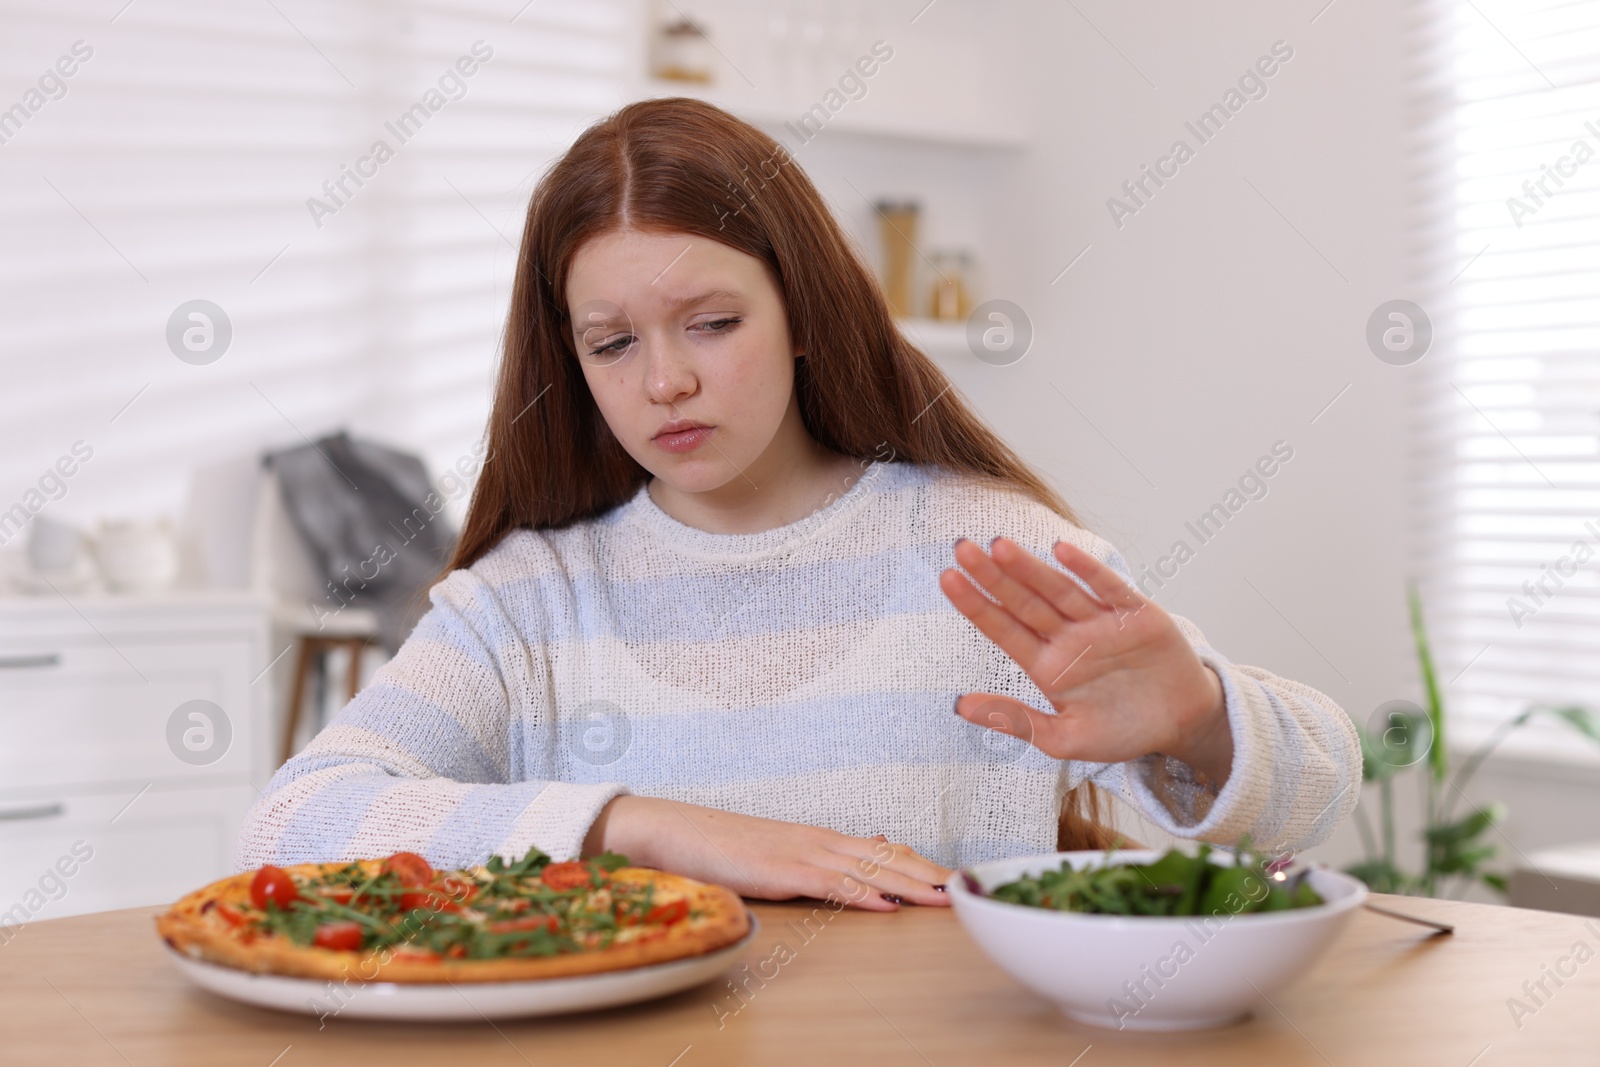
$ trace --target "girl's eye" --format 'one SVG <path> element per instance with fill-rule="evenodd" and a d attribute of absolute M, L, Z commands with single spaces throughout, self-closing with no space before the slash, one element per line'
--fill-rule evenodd
<path fill-rule="evenodd" d="M 710 329 L 709 332 L 716 333 L 728 332 L 731 327 L 742 321 L 740 317 L 728 317 L 720 319 L 709 321 L 701 325 L 708 327 L 716 327 L 716 329 Z"/>
<path fill-rule="evenodd" d="M 600 362 L 610 361 L 620 357 L 630 348 L 636 339 L 631 335 L 623 335 L 604 345 L 594 348 L 587 354 L 587 358 Z"/>

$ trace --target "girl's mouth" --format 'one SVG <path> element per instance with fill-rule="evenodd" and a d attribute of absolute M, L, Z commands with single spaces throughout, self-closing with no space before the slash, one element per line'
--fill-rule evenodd
<path fill-rule="evenodd" d="M 714 427 L 704 427 L 692 426 L 682 430 L 661 433 L 652 439 L 657 446 L 670 453 L 686 453 L 699 447 L 714 432 Z"/>

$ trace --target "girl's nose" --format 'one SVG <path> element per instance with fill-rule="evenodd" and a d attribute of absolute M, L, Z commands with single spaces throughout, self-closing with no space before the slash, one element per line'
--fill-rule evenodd
<path fill-rule="evenodd" d="M 647 390 L 652 400 L 661 403 L 673 403 L 693 394 L 698 384 L 691 361 L 671 344 L 652 340 L 648 342 L 642 340 Z"/>

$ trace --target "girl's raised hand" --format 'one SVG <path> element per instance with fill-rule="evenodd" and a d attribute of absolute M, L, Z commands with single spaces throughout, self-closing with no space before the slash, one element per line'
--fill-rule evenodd
<path fill-rule="evenodd" d="M 1000 694 L 968 693 L 957 699 L 956 712 L 971 722 L 1021 738 L 1055 758 L 1110 763 L 1162 752 L 1181 760 L 1219 784 L 1228 777 L 1234 750 L 1219 677 L 1199 659 L 1169 614 L 1088 553 L 1062 540 L 1054 546 L 1055 559 L 1087 583 L 1093 594 L 1010 539 L 996 537 L 987 551 L 965 537 L 955 544 L 955 559 L 998 603 L 990 600 L 962 573 L 952 568 L 942 572 L 939 585 L 957 609 L 1021 666 L 1056 710 L 1053 716 Z"/>

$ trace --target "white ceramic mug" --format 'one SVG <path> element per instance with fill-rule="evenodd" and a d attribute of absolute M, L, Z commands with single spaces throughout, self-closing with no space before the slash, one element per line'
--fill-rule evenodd
<path fill-rule="evenodd" d="M 169 519 L 162 518 L 155 520 L 120 519 L 103 521 L 100 525 L 96 548 L 102 572 L 112 589 L 119 592 L 143 592 L 160 590 L 171 586 L 178 576 L 180 562 L 177 542 Z"/>
<path fill-rule="evenodd" d="M 88 546 L 87 536 L 75 526 L 40 515 L 34 518 L 28 539 L 28 554 L 29 564 L 35 572 L 54 574 L 72 572 L 80 565 Z"/>

